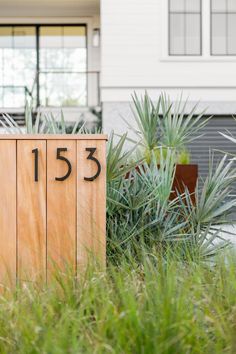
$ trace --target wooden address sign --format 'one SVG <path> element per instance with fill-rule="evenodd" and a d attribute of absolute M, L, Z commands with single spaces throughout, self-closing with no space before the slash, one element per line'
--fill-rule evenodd
<path fill-rule="evenodd" d="M 85 265 L 90 254 L 98 258 L 100 262 L 105 263 L 106 243 L 105 234 L 106 190 L 106 158 L 105 147 L 107 138 L 103 135 L 1 135 L 0 139 L 0 199 L 1 203 L 0 214 L 0 283 L 5 283 L 8 278 L 14 283 L 16 279 L 29 280 L 46 279 L 47 275 L 56 267 L 63 270 L 69 265 L 73 267 L 76 273 L 80 266 Z"/>

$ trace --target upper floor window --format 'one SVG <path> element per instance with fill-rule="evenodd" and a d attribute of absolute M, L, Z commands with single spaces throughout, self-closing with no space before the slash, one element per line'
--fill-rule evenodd
<path fill-rule="evenodd" d="M 201 0 L 169 0 L 169 55 L 176 56 L 194 56 L 201 55 L 202 48 L 201 47 Z M 232 1 L 236 1 L 236 0 L 230 0 Z"/>
<path fill-rule="evenodd" d="M 211 55 L 236 55 L 236 0 L 211 0 Z"/>

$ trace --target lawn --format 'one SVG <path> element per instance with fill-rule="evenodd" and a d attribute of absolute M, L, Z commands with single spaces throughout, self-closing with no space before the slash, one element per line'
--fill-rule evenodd
<path fill-rule="evenodd" d="M 235 255 L 230 254 L 219 257 L 215 262 L 204 262 L 182 261 L 170 252 L 163 259 L 158 252 L 147 252 L 144 248 L 138 260 L 121 255 L 116 264 L 108 263 L 107 272 L 91 269 L 76 282 L 69 274 L 61 275 L 48 287 L 42 288 L 26 285 L 14 293 L 6 292 L 0 299 L 0 353 L 8 353 L 120 353 L 235 353 L 236 349 L 236 286 Z"/>

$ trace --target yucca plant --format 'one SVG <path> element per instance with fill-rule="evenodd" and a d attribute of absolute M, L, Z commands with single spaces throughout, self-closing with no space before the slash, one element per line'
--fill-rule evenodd
<path fill-rule="evenodd" d="M 132 97 L 133 103 L 131 107 L 135 120 L 137 128 L 130 124 L 123 116 L 123 119 L 127 125 L 127 126 L 133 133 L 135 137 L 131 139 L 127 136 L 127 140 L 135 144 L 142 152 L 137 154 L 144 157 L 149 164 L 152 157 L 150 156 L 157 154 L 159 155 L 157 129 L 158 131 L 161 102 L 160 97 L 156 105 L 155 105 L 150 98 L 146 92 L 143 97 L 139 98 L 135 92 Z"/>
<path fill-rule="evenodd" d="M 127 133 L 123 135 L 115 141 L 114 131 L 112 132 L 108 140 L 107 153 L 107 178 L 108 182 L 116 179 L 120 177 L 125 178 L 126 174 L 129 172 L 141 162 L 141 160 L 137 160 L 133 158 L 133 153 L 136 148 L 136 145 L 131 149 L 125 149 L 125 145 L 127 136 Z"/>
<path fill-rule="evenodd" d="M 137 138 L 135 139 L 128 139 L 141 147 L 141 152 L 149 164 L 154 152 L 155 159 L 159 162 L 160 158 L 160 147 L 162 147 L 162 154 L 167 148 L 171 148 L 176 157 L 176 163 L 181 163 L 185 164 L 190 162 L 190 155 L 186 148 L 188 144 L 199 137 L 199 131 L 206 126 L 210 118 L 206 119 L 203 119 L 204 111 L 200 114 L 196 113 L 198 107 L 198 103 L 193 107 L 190 113 L 186 114 L 186 110 L 188 101 L 183 101 L 182 97 L 174 103 L 164 94 L 160 95 L 156 103 L 153 102 L 146 92 L 144 97 L 139 98 L 135 92 L 133 98 L 133 105 L 132 109 L 137 127 L 134 127 L 124 119 L 127 125 Z"/>
<path fill-rule="evenodd" d="M 235 144 L 236 144 L 236 139 L 233 135 L 229 130 L 225 130 L 227 131 L 227 135 L 226 133 L 219 132 L 219 134 L 220 134 L 225 138 Z M 233 153 L 229 154 L 232 155 L 234 157 L 236 157 L 236 154 L 231 154 Z M 236 122 L 236 117 L 233 116 L 234 121 Z"/>
<path fill-rule="evenodd" d="M 165 94 L 161 94 L 161 106 L 163 117 L 161 121 L 160 127 L 161 133 L 161 144 L 170 147 L 179 151 L 184 150 L 189 143 L 195 140 L 200 137 L 199 131 L 205 127 L 211 118 L 203 119 L 205 112 L 205 110 L 199 114 L 195 112 L 197 112 L 198 104 L 195 104 L 191 110 L 188 114 L 186 114 L 187 108 L 188 100 L 184 101 L 182 100 L 182 96 L 173 104 Z"/>

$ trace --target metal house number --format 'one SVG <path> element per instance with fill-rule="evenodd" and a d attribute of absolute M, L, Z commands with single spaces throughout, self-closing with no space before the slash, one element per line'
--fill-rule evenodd
<path fill-rule="evenodd" d="M 70 176 L 72 171 L 72 167 L 71 162 L 64 156 L 60 154 L 69 150 L 66 148 L 57 148 L 56 159 L 60 160 L 66 163 L 68 168 L 67 173 L 63 176 L 59 177 L 55 177 L 56 182 L 57 181 L 65 181 Z M 93 181 L 97 178 L 98 178 L 101 172 L 101 165 L 97 158 L 93 156 L 96 151 L 96 148 L 87 148 L 86 149 L 89 153 L 86 160 L 90 160 L 94 162 L 97 166 L 97 171 L 95 175 L 91 177 L 84 177 L 85 182 L 86 181 Z M 34 181 L 38 183 L 39 177 L 39 150 L 40 149 L 36 148 L 31 151 L 34 155 Z"/>

